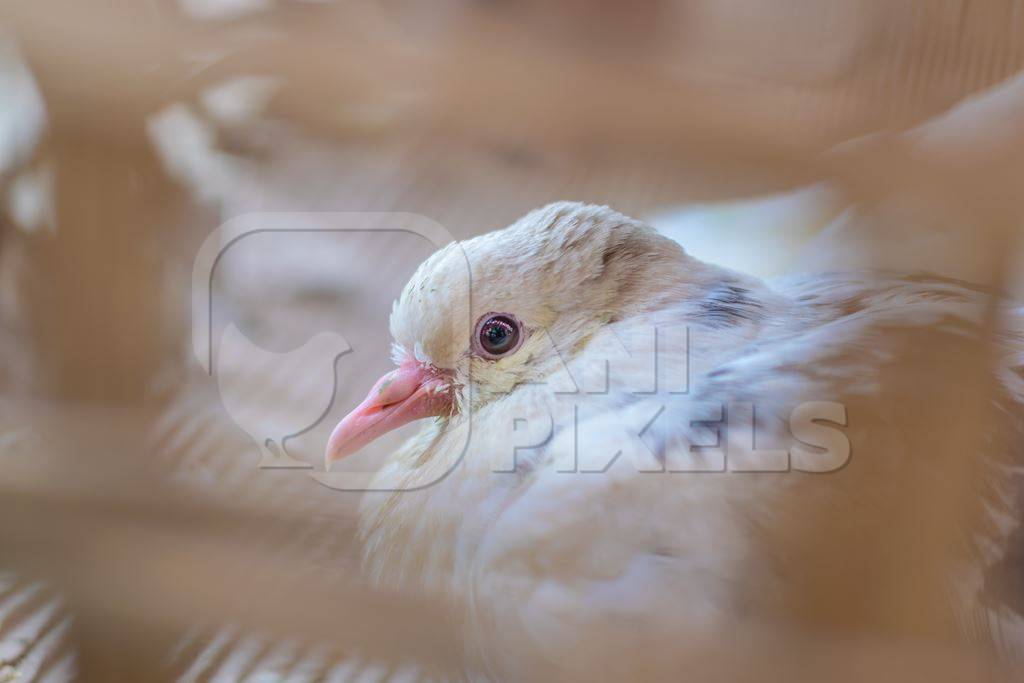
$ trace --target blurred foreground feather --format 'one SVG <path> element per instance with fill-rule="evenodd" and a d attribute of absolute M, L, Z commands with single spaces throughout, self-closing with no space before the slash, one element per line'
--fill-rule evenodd
<path fill-rule="evenodd" d="M 86 411 L 71 419 L 59 413 L 20 417 L 41 433 L 58 435 L 35 445 L 29 461 L 10 464 L 0 502 L 4 547 L 18 571 L 43 578 L 58 586 L 74 613 L 74 634 L 82 676 L 103 681 L 130 675 L 137 680 L 169 679 L 172 671 L 165 663 L 175 644 L 189 629 L 226 620 L 259 633 L 318 645 L 326 666 L 359 650 L 372 659 L 397 665 L 411 659 L 422 665 L 451 658 L 455 644 L 445 641 L 444 612 L 415 596 L 375 595 L 361 587 L 344 563 L 333 562 L 320 568 L 296 562 L 291 550 L 310 528 L 344 538 L 347 532 L 336 519 L 325 529 L 307 515 L 293 516 L 258 505 L 219 507 L 164 487 L 160 469 L 139 460 L 141 441 L 123 441 L 135 430 L 116 423 L 100 426 L 103 416 Z M 105 456 L 75 463 L 80 448 Z M 348 629 L 359 632 L 355 640 L 348 639 Z"/>

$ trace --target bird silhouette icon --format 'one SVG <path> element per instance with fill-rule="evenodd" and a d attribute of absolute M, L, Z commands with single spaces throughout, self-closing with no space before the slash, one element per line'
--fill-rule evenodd
<path fill-rule="evenodd" d="M 232 420 L 256 442 L 261 452 L 259 468 L 311 468 L 311 464 L 289 455 L 284 446 L 285 440 L 303 433 L 317 425 L 332 406 L 336 388 L 335 365 L 337 359 L 353 350 L 344 337 L 334 332 L 321 332 L 293 350 L 279 353 L 262 348 L 250 340 L 234 323 L 229 323 L 221 337 L 216 364 L 217 383 L 222 404 Z"/>

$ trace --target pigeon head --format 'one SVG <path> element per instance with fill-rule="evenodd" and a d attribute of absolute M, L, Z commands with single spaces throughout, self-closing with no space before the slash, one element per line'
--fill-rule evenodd
<path fill-rule="evenodd" d="M 415 419 L 436 416 L 449 419 L 504 396 L 523 383 L 539 381 L 583 349 L 602 326 L 650 310 L 683 294 L 687 264 L 697 264 L 676 244 L 645 225 L 605 207 L 563 202 L 537 209 L 505 229 L 449 245 L 432 255 L 417 269 L 393 306 L 390 323 L 396 369 L 379 380 L 365 400 L 338 424 L 328 443 L 327 464 L 358 450 L 378 436 Z"/>

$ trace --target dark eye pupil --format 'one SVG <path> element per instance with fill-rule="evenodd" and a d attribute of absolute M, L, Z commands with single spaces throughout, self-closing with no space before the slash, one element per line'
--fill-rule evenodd
<path fill-rule="evenodd" d="M 507 339 L 508 335 L 507 331 L 502 326 L 495 325 L 488 330 L 488 340 L 492 345 L 496 345 L 500 344 Z"/>
<path fill-rule="evenodd" d="M 495 316 L 487 321 L 481 329 L 480 338 L 480 343 L 484 350 L 493 355 L 498 355 L 508 352 L 517 344 L 519 332 L 517 324 L 512 320 L 504 316 Z"/>

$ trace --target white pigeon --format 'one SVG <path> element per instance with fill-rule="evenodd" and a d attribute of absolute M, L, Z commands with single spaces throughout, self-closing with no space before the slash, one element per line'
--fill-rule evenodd
<path fill-rule="evenodd" d="M 327 465 L 410 420 L 434 417 L 384 465 L 362 507 L 365 570 L 381 586 L 444 593 L 463 605 L 467 678 L 499 681 L 681 679 L 703 649 L 733 643 L 746 628 L 881 637 L 952 638 L 979 614 L 999 614 L 1004 623 L 1020 627 L 1021 551 L 1015 463 L 1024 460 L 1024 337 L 1021 311 L 975 286 L 922 274 L 858 271 L 765 282 L 696 260 L 650 228 L 606 207 L 559 202 L 533 212 L 508 228 L 445 247 L 419 267 L 395 304 L 390 321 L 397 365 L 336 428 L 326 448 Z M 994 309 L 1005 323 L 991 345 L 981 344 L 979 331 Z"/>

